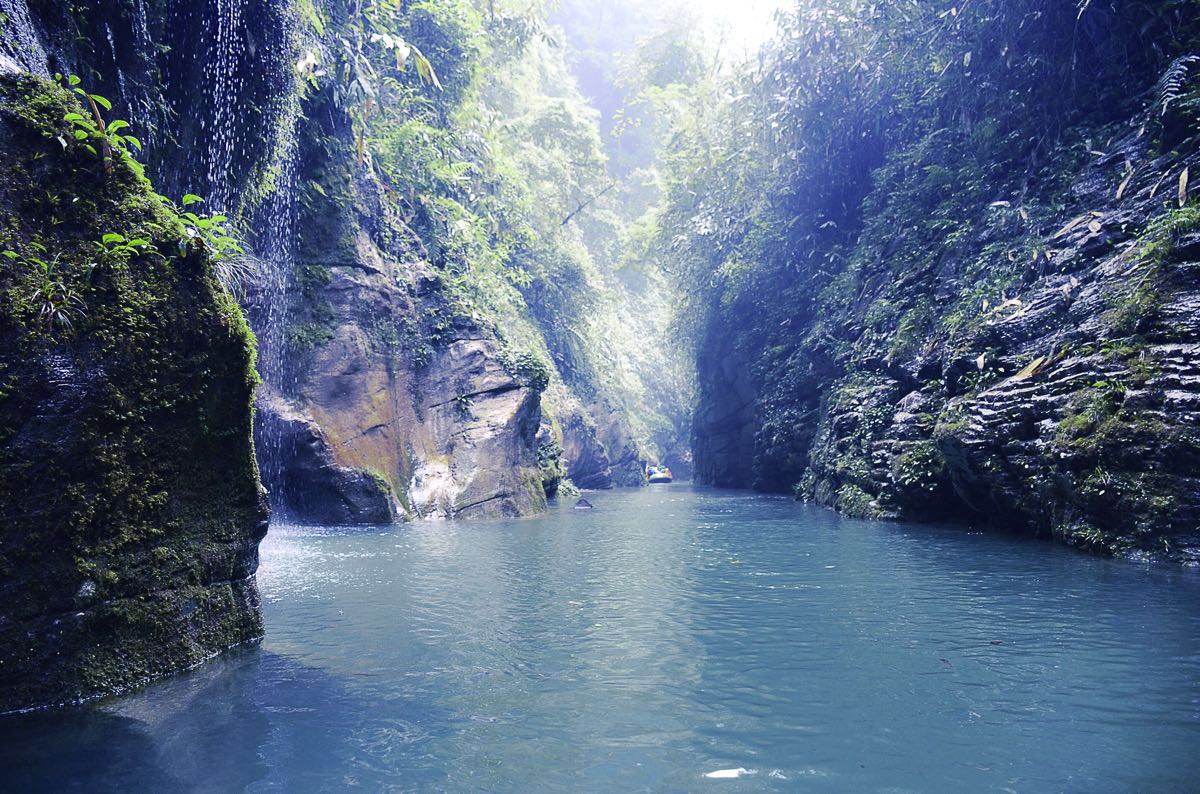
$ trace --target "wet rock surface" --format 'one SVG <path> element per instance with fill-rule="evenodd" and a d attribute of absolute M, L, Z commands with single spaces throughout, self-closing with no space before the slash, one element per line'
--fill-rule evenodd
<path fill-rule="evenodd" d="M 339 465 L 324 433 L 314 420 L 280 399 L 259 397 L 256 415 L 256 439 L 259 444 L 275 444 L 283 463 L 272 486 L 280 492 L 272 497 L 280 509 L 280 519 L 317 524 L 373 524 L 388 523 L 400 515 L 400 508 L 394 504 L 390 488 L 364 471 Z"/>
<path fill-rule="evenodd" d="M 567 464 L 567 475 L 576 486 L 583 489 L 604 489 L 613 488 L 614 482 L 612 466 L 606 449 L 597 437 L 594 423 L 584 411 L 574 410 L 561 420 L 563 454 Z"/>

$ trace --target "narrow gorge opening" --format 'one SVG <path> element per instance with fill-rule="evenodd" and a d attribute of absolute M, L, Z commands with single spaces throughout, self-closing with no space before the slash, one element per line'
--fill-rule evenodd
<path fill-rule="evenodd" d="M 867 702 L 885 715 L 884 755 L 919 756 L 875 680 L 940 703 L 928 740 L 941 746 L 1007 707 L 998 697 L 973 700 L 961 726 L 952 705 L 965 691 L 1019 691 L 1024 714 L 1062 711 L 1085 724 L 1065 758 L 1093 739 L 1129 765 L 1128 785 L 1178 787 L 1198 770 L 1182 761 L 1157 772 L 1136 752 L 1154 737 L 1091 722 L 1069 689 L 1031 686 L 1007 651 L 1023 641 L 1033 659 L 1073 653 L 1055 669 L 1086 669 L 1133 701 L 1128 659 L 1162 672 L 1142 707 L 1169 715 L 1164 742 L 1181 748 L 1197 726 L 1169 697 L 1196 687 L 1194 566 L 1200 565 L 1200 15 L 1197 0 L 744 0 L 612 0 L 0 0 L 0 551 L 0 714 L 127 692 L 253 641 L 246 663 L 78 713 L 129 716 L 162 706 L 210 740 L 196 709 L 171 706 L 191 686 L 235 684 L 256 694 L 217 700 L 257 721 L 307 681 L 334 731 L 352 702 L 395 747 L 418 742 L 453 771 L 375 757 L 376 744 L 343 731 L 334 745 L 378 765 L 365 779 L 382 787 L 410 768 L 431 788 L 514 788 L 527 779 L 454 744 L 452 726 L 531 720 L 557 741 L 558 760 L 525 758 L 554 787 L 693 788 L 698 776 L 772 782 L 828 771 L 843 789 L 922 785 L 913 767 L 889 760 L 878 774 L 845 748 L 864 728 L 856 700 L 827 700 L 784 676 L 776 708 L 715 698 L 732 716 L 711 718 L 704 694 L 723 687 L 760 693 L 781 670 Z M 971 754 L 947 750 L 934 785 L 1071 787 L 1105 777 L 1041 754 L 1054 732 L 1014 715 L 976 745 L 1008 741 L 1014 752 L 955 778 Z M 1138 624 L 1104 583 L 1109 557 L 1139 563 L 1148 578 L 1111 574 L 1164 616 L 1146 630 L 1164 652 L 1106 657 Z M 1054 621 L 1026 619 L 1040 590 L 1080 622 L 1071 598 L 1100 604 L 1097 635 L 1062 651 Z M 238 765 L 230 787 L 353 779 L 342 760 L 328 758 L 291 776 Z M 803 762 L 781 739 L 812 712 L 833 729 L 809 748 L 829 763 Z M 429 711 L 398 739 L 393 701 Z M 562 715 L 611 717 L 595 743 Z M 519 740 L 462 727 L 489 755 Z M 294 717 L 269 717 L 275 734 L 321 733 Z M 365 686 L 338 646 L 361 643 Z M 494 703 L 476 672 L 507 675 Z M 342 635 L 339 614 L 322 596 L 355 604 Z M 757 751 L 790 759 L 760 770 L 749 763 Z M 125 739 L 167 741 L 154 729 L 135 728 Z M 438 688 L 446 670 L 467 706 Z M 416 695 L 395 670 L 413 664 Z M 168 784 L 137 772 L 134 787 Z M 46 723 L 70 734 L 70 716 Z"/>

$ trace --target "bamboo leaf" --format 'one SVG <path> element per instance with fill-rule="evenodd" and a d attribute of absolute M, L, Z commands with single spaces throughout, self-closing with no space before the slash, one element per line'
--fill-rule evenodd
<path fill-rule="evenodd" d="M 1074 218 L 1057 231 L 1053 236 L 1054 240 L 1064 236 L 1076 228 L 1083 223 L 1088 220 L 1089 214 L 1085 214 Z"/>
<path fill-rule="evenodd" d="M 1122 199 L 1123 195 L 1130 184 L 1135 174 L 1135 170 L 1130 169 L 1124 180 L 1120 184 L 1115 195 L 1116 200 Z"/>
<path fill-rule="evenodd" d="M 1169 170 L 1166 170 L 1161 173 L 1159 180 L 1155 184 L 1152 189 L 1149 195 L 1149 199 L 1153 199 L 1158 190 L 1162 183 L 1167 177 L 1169 174 Z"/>
<path fill-rule="evenodd" d="M 1181 208 L 1187 203 L 1187 195 L 1189 175 L 1190 168 L 1185 167 L 1182 172 L 1179 179 L 1178 196 L 1178 203 Z"/>
<path fill-rule="evenodd" d="M 1040 372 L 1049 359 L 1045 356 L 1041 356 L 1036 358 L 1020 371 L 1011 379 L 1014 381 L 1021 381 L 1029 379 Z"/>

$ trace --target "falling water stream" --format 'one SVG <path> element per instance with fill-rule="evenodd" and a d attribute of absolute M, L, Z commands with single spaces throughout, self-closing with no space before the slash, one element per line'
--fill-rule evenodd
<path fill-rule="evenodd" d="M 211 45 L 205 70 L 211 97 L 212 114 L 207 131 L 208 147 L 208 176 L 209 194 L 207 198 L 210 209 L 227 214 L 233 214 L 237 207 L 231 206 L 235 182 L 232 177 L 236 155 L 245 158 L 244 137 L 249 127 L 239 116 L 242 83 L 241 69 L 248 56 L 245 37 L 242 28 L 242 11 L 245 0 L 216 0 L 216 13 L 206 19 L 210 27 Z"/>
<path fill-rule="evenodd" d="M 211 39 L 205 68 L 211 109 L 207 124 L 207 210 L 235 217 L 245 216 L 248 227 L 245 232 L 252 254 L 254 272 L 247 298 L 250 321 L 258 339 L 258 369 L 265 385 L 259 396 L 285 390 L 286 366 L 285 358 L 290 289 L 295 261 L 297 143 L 298 105 L 294 97 L 276 101 L 275 117 L 252 117 L 244 97 L 246 83 L 243 75 L 263 72 L 268 53 L 257 48 L 247 25 L 247 0 L 216 0 L 216 13 L 206 19 Z M 249 136 L 265 134 L 280 135 L 265 169 L 272 187 L 257 207 L 244 207 L 245 171 L 250 158 Z M 280 440 L 275 426 L 265 426 L 256 443 L 263 483 L 274 493 L 280 480 Z M 283 65 L 291 74 L 291 63 Z"/>
<path fill-rule="evenodd" d="M 277 165 L 276 187 L 257 214 L 264 221 L 258 235 L 259 259 L 258 289 L 255 310 L 251 312 L 259 345 L 258 367 L 264 383 L 264 394 L 287 391 L 286 340 L 290 304 L 289 293 L 293 278 L 296 225 L 295 182 L 296 178 L 295 135 L 284 146 Z M 282 484 L 282 447 L 285 441 L 280 435 L 279 423 L 265 423 L 257 435 L 256 446 L 262 480 L 272 494 L 278 497 Z M 273 498 L 277 510 L 283 505 L 281 499 Z"/>

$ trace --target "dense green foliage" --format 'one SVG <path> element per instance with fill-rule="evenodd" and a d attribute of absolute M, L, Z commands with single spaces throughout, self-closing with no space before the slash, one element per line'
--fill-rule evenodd
<path fill-rule="evenodd" d="M 435 266 L 449 317 L 457 313 L 485 322 L 507 347 L 508 361 L 553 361 L 553 376 L 535 378 L 553 415 L 579 403 L 611 405 L 629 418 L 647 452 L 654 456 L 687 444 L 682 432 L 688 405 L 676 361 L 666 366 L 657 334 L 666 322 L 668 302 L 656 268 L 634 274 L 622 254 L 622 234 L 637 215 L 623 210 L 594 111 L 578 91 L 559 42 L 542 9 L 519 3 L 458 2 L 369 3 L 313 10 L 300 67 L 309 84 L 305 114 L 319 120 L 332 108 L 351 117 L 354 153 L 360 167 L 383 186 L 394 232 L 415 255 Z M 319 224 L 349 192 L 349 186 L 332 183 L 326 173 L 298 186 L 306 207 L 323 207 L 304 216 Z M 312 347 L 330 338 L 321 318 L 317 286 L 312 299 L 298 312 L 290 338 L 295 346 Z M 323 277 L 320 273 L 301 273 L 300 286 Z M 328 150 L 348 143 L 327 138 L 319 143 Z M 436 327 L 426 331 L 428 345 L 438 344 Z"/>

